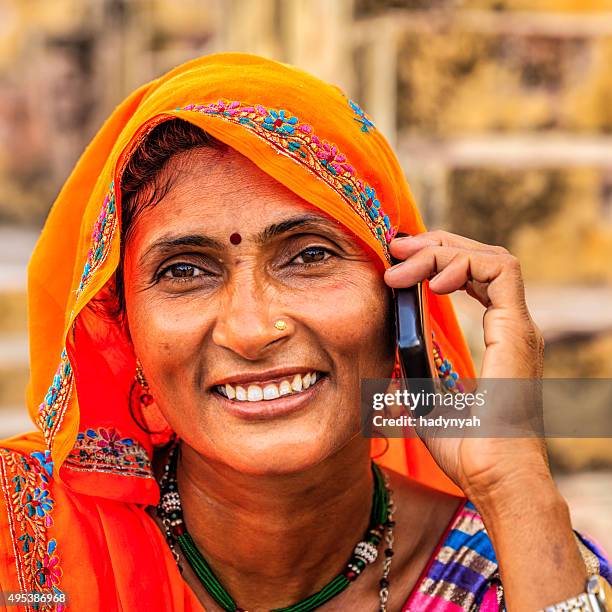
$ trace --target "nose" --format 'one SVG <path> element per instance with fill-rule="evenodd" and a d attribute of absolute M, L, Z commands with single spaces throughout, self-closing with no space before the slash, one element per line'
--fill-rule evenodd
<path fill-rule="evenodd" d="M 216 345 L 226 348 L 247 360 L 257 360 L 265 356 L 271 345 L 279 343 L 291 335 L 293 327 L 292 321 L 274 306 L 279 303 L 273 294 L 273 290 L 263 281 L 249 274 L 237 277 L 228 283 L 212 333 L 212 340 Z"/>

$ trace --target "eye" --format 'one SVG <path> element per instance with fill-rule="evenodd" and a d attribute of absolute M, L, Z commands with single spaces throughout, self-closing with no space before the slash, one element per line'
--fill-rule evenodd
<path fill-rule="evenodd" d="M 313 246 L 301 251 L 293 260 L 298 263 L 305 264 L 313 264 L 327 260 L 332 254 L 329 249 L 323 247 Z"/>
<path fill-rule="evenodd" d="M 177 263 L 169 266 L 160 272 L 160 278 L 165 278 L 181 280 L 187 280 L 195 277 L 202 276 L 203 273 L 201 269 L 194 265 L 186 263 Z"/>

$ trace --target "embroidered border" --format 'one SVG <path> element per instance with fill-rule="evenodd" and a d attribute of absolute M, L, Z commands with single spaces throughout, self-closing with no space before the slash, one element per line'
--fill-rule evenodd
<path fill-rule="evenodd" d="M 397 232 L 397 227 L 391 227 L 389 218 L 382 208 L 375 191 L 372 187 L 356 176 L 354 168 L 344 154 L 338 150 L 337 146 L 317 136 L 312 126 L 301 122 L 287 110 L 267 108 L 260 105 L 246 105 L 238 101 L 220 100 L 216 103 L 192 104 L 174 110 L 198 112 L 217 117 L 243 126 L 280 150 L 291 158 L 307 167 L 344 199 L 366 224 L 370 231 L 382 246 L 386 257 L 390 261 L 388 245 Z M 365 128 L 371 123 L 363 114 L 359 120 Z"/>
<path fill-rule="evenodd" d="M 59 423 L 61 420 L 69 402 L 72 391 L 73 383 L 73 371 L 65 348 L 60 355 L 60 362 L 52 383 L 43 401 L 39 406 L 38 410 L 39 414 L 38 423 L 44 435 L 48 448 L 50 448 Z"/>
<path fill-rule="evenodd" d="M 68 468 L 80 471 L 92 471 L 145 478 L 154 478 L 149 457 L 145 449 L 131 438 L 122 438 L 116 428 L 106 428 L 90 429 L 77 435 L 77 439 L 64 464 Z"/>
<path fill-rule="evenodd" d="M 117 225 L 116 202 L 114 181 L 110 184 L 108 192 L 103 202 L 100 212 L 93 229 L 91 239 L 91 246 L 88 253 L 87 260 L 82 273 L 81 280 L 76 292 L 78 298 L 89 283 L 93 275 L 106 258 Z"/>
<path fill-rule="evenodd" d="M 49 485 L 52 479 L 53 465 L 49 451 L 41 452 L 34 452 L 29 456 L 5 449 L 0 449 L 0 471 L 13 547 L 20 591 L 25 592 L 50 592 L 60 599 L 64 595 L 59 586 L 63 574 L 57 552 L 57 543 L 54 538 L 48 539 L 48 528 L 54 524 L 52 516 L 55 500 L 50 496 Z M 54 610 L 61 612 L 66 608 L 63 604 L 41 602 L 30 605 L 26 608 L 44 612 Z"/>
<path fill-rule="evenodd" d="M 368 118 L 365 112 L 361 109 L 357 103 L 349 99 L 348 102 L 355 114 L 354 120 L 361 124 L 361 131 L 365 133 L 369 133 L 369 128 L 375 128 L 375 124 Z"/>

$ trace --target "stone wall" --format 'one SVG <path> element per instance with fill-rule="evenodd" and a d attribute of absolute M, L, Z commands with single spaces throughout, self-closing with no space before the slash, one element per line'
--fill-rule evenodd
<path fill-rule="evenodd" d="M 612 362 L 606 352 L 612 330 L 609 301 L 612 274 L 612 0 L 333 0 L 77 0 L 4 0 L 0 12 L 0 223 L 36 229 L 81 151 L 114 106 L 137 85 L 194 56 L 221 50 L 239 50 L 263 54 L 296 64 L 339 85 L 360 102 L 395 147 L 428 224 L 508 247 L 521 259 L 535 318 L 547 337 L 547 375 L 612 376 Z M 11 264 L 0 270 L 0 406 L 21 406 L 27 373 L 23 281 L 10 281 L 16 268 Z M 482 353 L 480 312 L 464 300 L 457 301 L 477 361 Z M 18 265 L 25 268 L 26 252 Z"/>

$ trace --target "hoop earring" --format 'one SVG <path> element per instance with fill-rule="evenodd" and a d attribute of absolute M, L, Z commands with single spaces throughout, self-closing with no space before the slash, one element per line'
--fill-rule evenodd
<path fill-rule="evenodd" d="M 141 364 L 137 357 L 134 385 L 140 387 L 138 396 L 139 404 L 139 411 L 145 426 L 143 426 L 135 419 L 137 425 L 150 436 L 154 447 L 165 446 L 168 442 L 176 437 L 176 435 L 159 409 L 155 404 L 155 400 L 151 392 Z"/>

